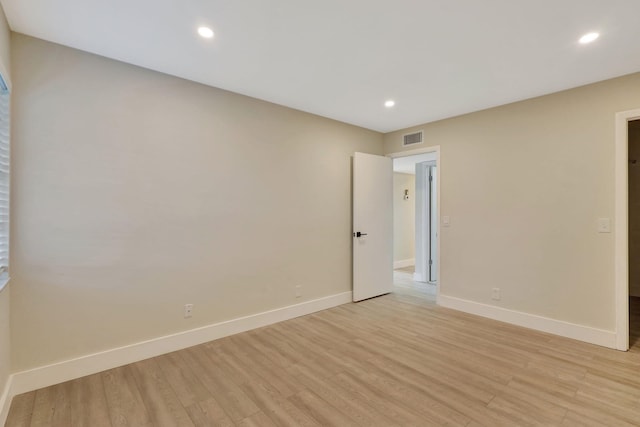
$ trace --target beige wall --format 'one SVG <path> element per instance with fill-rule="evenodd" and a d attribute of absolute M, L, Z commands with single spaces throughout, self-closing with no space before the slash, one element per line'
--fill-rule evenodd
<path fill-rule="evenodd" d="M 5 385 L 11 370 L 11 362 L 10 358 L 11 352 L 10 327 L 10 284 L 0 291 L 0 397 L 3 394 Z M 10 72 L 10 59 L 9 55 L 10 33 L 3 9 L 0 5 L 0 71 L 8 74 L 3 77 L 9 80 L 11 79 Z"/>
<path fill-rule="evenodd" d="M 629 129 L 628 139 L 629 145 L 629 159 L 633 159 L 637 162 L 634 164 L 629 164 L 629 274 L 630 294 L 634 296 L 640 296 L 640 121 L 630 122 Z"/>
<path fill-rule="evenodd" d="M 381 134 L 23 36 L 14 34 L 12 48 L 15 92 L 14 109 L 13 291 L 12 305 L 14 369 L 21 370 L 217 322 L 351 290 L 351 264 L 350 157 L 354 151 L 382 154 Z M 183 304 L 195 303 L 194 318 L 183 320 Z M 295 285 L 302 285 L 303 298 L 295 299 Z"/>
<path fill-rule="evenodd" d="M 415 258 L 415 176 L 410 174 L 393 173 L 393 195 L 394 233 L 394 262 L 407 260 Z M 404 201 L 404 190 L 409 189 L 409 199 Z"/>
<path fill-rule="evenodd" d="M 615 330 L 614 308 L 613 234 L 597 234 L 597 217 L 614 217 L 614 116 L 616 112 L 640 107 L 640 73 L 625 77 L 416 127 L 425 130 L 426 145 L 441 145 L 441 215 L 451 216 L 451 227 L 441 229 L 441 292 L 446 295 L 607 330 Z M 385 153 L 402 151 L 401 136 L 411 128 L 385 135 Z M 502 301 L 491 301 L 492 287 L 502 288 Z"/>

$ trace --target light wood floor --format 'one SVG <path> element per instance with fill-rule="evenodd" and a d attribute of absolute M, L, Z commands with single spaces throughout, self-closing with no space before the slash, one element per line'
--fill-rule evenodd
<path fill-rule="evenodd" d="M 7 426 L 272 426 L 277 425 L 300 426 L 429 426 L 458 425 L 465 426 L 640 426 L 640 302 L 633 301 L 634 347 L 629 353 L 618 352 L 437 307 L 429 300 L 399 289 L 398 293 L 313 314 L 22 395 L 13 399 Z"/>
<path fill-rule="evenodd" d="M 435 303 L 436 297 L 436 286 L 437 285 L 423 282 L 417 282 L 413 280 L 413 274 L 415 270 L 413 266 L 394 270 L 394 292 L 424 298 Z"/>

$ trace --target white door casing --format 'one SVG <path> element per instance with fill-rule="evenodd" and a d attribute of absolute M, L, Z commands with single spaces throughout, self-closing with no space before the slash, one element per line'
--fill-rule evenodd
<path fill-rule="evenodd" d="M 436 220 L 434 230 L 437 234 L 435 241 L 435 251 L 436 255 L 434 259 L 434 263 L 436 274 L 436 301 L 439 305 L 442 279 L 441 261 L 442 257 L 441 240 L 441 228 L 440 224 L 441 214 L 441 176 L 442 170 L 440 152 L 440 145 L 435 145 L 422 148 L 389 153 L 386 155 L 392 159 L 428 153 L 434 153 L 435 155 L 434 181 L 433 181 L 435 196 L 435 203 L 434 210 Z"/>
<path fill-rule="evenodd" d="M 435 283 L 438 279 L 438 273 L 437 268 L 439 263 L 437 259 L 438 255 L 438 241 L 439 235 L 438 231 L 439 227 L 438 209 L 437 202 L 438 198 L 437 193 L 438 184 L 437 179 L 437 165 L 434 165 L 431 169 L 431 180 L 429 196 L 430 194 L 430 204 L 429 208 L 430 212 L 430 232 L 431 236 L 430 243 L 430 258 L 431 260 L 429 281 Z"/>
<path fill-rule="evenodd" d="M 616 310 L 616 348 L 626 352 L 629 348 L 629 254 L 628 201 L 628 121 L 640 119 L 640 109 L 616 113 L 615 120 L 616 125 L 615 136 L 615 207 L 614 230 L 614 249 L 615 269 L 614 273 Z"/>

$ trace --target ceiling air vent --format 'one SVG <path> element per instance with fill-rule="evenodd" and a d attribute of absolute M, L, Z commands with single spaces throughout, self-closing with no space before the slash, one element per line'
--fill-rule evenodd
<path fill-rule="evenodd" d="M 403 137 L 403 146 L 415 145 L 416 144 L 421 144 L 424 142 L 423 139 L 423 131 L 413 132 L 415 133 L 405 134 Z"/>

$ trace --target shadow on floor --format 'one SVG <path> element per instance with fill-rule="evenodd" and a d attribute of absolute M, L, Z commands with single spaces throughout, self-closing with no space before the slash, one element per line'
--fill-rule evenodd
<path fill-rule="evenodd" d="M 630 333 L 629 346 L 630 344 L 630 351 L 639 352 L 640 354 L 640 297 L 630 297 L 629 302 L 629 311 Z"/>

